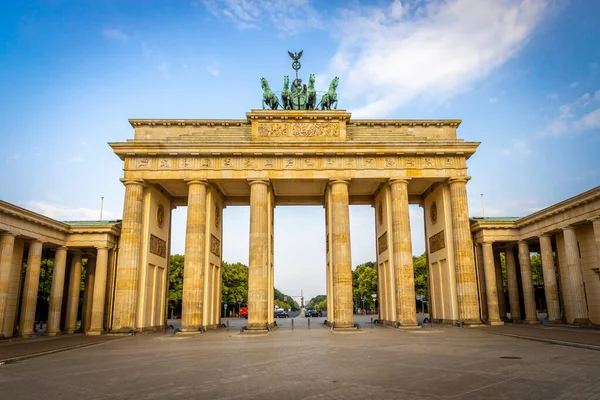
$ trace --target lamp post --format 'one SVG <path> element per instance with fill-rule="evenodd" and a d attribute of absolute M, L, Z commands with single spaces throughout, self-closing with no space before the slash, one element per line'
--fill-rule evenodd
<path fill-rule="evenodd" d="M 372 296 L 374 305 L 373 303 L 373 316 L 375 313 L 376 305 L 377 293 L 373 293 Z"/>
<path fill-rule="evenodd" d="M 240 316 L 241 306 L 242 300 L 241 298 L 236 299 L 238 300 L 238 319 Z"/>
<path fill-rule="evenodd" d="M 365 315 L 366 313 L 365 306 L 364 302 L 365 304 L 365 299 L 366 299 L 364 295 L 361 297 L 362 301 L 362 309 L 365 310 Z"/>
<path fill-rule="evenodd" d="M 225 317 L 226 319 L 227 317 L 227 303 L 224 303 Z"/>

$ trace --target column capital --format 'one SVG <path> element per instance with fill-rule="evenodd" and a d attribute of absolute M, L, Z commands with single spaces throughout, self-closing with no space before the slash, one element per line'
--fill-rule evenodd
<path fill-rule="evenodd" d="M 600 223 L 600 216 L 596 216 L 589 218 L 589 221 L 593 223 Z"/>
<path fill-rule="evenodd" d="M 411 179 L 412 178 L 391 178 L 388 180 L 388 184 L 391 186 L 395 184 L 408 184 Z"/>
<path fill-rule="evenodd" d="M 147 185 L 144 180 L 140 179 L 129 179 L 121 178 L 120 180 L 125 186 L 132 185 L 139 185 L 145 188 Z"/>
<path fill-rule="evenodd" d="M 33 239 L 29 242 L 32 243 L 39 243 L 43 245 L 43 244 L 47 242 L 44 241 L 39 239 Z"/>
<path fill-rule="evenodd" d="M 328 182 L 328 185 L 332 185 L 335 184 L 340 183 L 348 185 L 349 184 L 351 179 L 349 178 L 330 178 Z"/>
<path fill-rule="evenodd" d="M 263 184 L 269 186 L 270 184 L 270 180 L 267 178 L 258 178 L 256 179 L 248 179 L 248 182 L 250 186 L 254 185 L 255 184 Z"/>
<path fill-rule="evenodd" d="M 513 243 L 509 243 L 504 246 L 505 248 L 505 250 L 512 250 L 515 246 L 515 244 Z"/>
<path fill-rule="evenodd" d="M 493 245 L 494 241 L 493 240 L 485 239 L 481 241 L 481 244 L 484 245 Z"/>
<path fill-rule="evenodd" d="M 63 245 L 64 246 L 60 246 L 56 247 L 55 251 L 56 250 L 63 250 L 68 251 L 68 247 Z"/>
<path fill-rule="evenodd" d="M 551 238 L 549 237 L 553 236 L 548 233 L 543 233 L 539 235 L 538 238 Z"/>
<path fill-rule="evenodd" d="M 464 182 L 465 184 L 472 178 L 469 176 L 458 176 L 456 177 L 452 177 L 448 179 L 448 181 L 450 184 L 455 183 L 460 183 Z"/>
<path fill-rule="evenodd" d="M 565 227 L 560 228 L 563 232 L 566 231 L 574 231 L 575 227 L 570 225 Z"/>
<path fill-rule="evenodd" d="M 201 184 L 205 186 L 208 186 L 208 181 L 205 179 L 187 179 L 185 180 L 184 180 L 188 186 L 195 184 Z"/>
<path fill-rule="evenodd" d="M 13 237 L 13 238 L 17 236 L 17 234 L 10 232 L 2 232 L 1 234 L 0 232 L 0 237 Z"/>
<path fill-rule="evenodd" d="M 109 248 L 109 246 L 107 245 L 98 245 L 100 246 L 95 246 L 96 250 L 108 250 Z"/>
<path fill-rule="evenodd" d="M 517 242 L 520 246 L 521 244 L 525 244 L 529 245 L 529 242 L 526 240 L 520 240 Z"/>

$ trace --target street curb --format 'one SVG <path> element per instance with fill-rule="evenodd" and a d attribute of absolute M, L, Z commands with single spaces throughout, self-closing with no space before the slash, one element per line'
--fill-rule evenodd
<path fill-rule="evenodd" d="M 483 333 L 490 334 L 511 337 L 516 338 L 547 343 L 564 346 L 571 347 L 580 348 L 590 350 L 600 351 L 600 346 L 591 345 L 573 342 L 557 340 L 553 339 L 548 339 L 536 337 L 521 335 L 506 333 L 495 332 L 487 331 Z"/>
<path fill-rule="evenodd" d="M 104 344 L 111 342 L 122 340 L 128 337 L 122 337 L 124 338 L 114 339 L 104 341 L 88 343 L 54 349 L 42 352 L 27 354 L 27 355 L 12 357 L 13 358 L 0 359 L 0 366 L 6 364 L 29 359 L 39 357 L 56 353 L 79 349 L 81 348 Z"/>

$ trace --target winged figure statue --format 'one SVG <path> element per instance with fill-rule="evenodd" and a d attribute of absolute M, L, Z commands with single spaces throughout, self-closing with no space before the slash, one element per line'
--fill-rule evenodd
<path fill-rule="evenodd" d="M 303 51 L 303 50 L 297 53 L 293 53 L 289 51 L 288 52 L 289 56 L 295 61 L 297 61 L 302 57 Z"/>

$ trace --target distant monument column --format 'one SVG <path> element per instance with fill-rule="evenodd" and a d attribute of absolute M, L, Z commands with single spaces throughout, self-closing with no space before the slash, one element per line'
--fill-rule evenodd
<path fill-rule="evenodd" d="M 117 275 L 115 292 L 112 331 L 128 331 L 135 328 L 135 319 L 137 303 L 139 274 L 138 274 L 141 262 L 143 199 L 144 190 L 146 186 L 142 181 L 130 180 L 123 180 L 125 187 L 125 196 L 120 244 L 120 249 L 118 254 Z"/>
<path fill-rule="evenodd" d="M 541 258 L 542 258 L 543 272 L 544 286 L 548 315 L 548 322 L 553 323 L 561 323 L 560 304 L 558 294 L 558 289 L 552 249 L 551 239 L 549 235 L 541 235 L 539 238 Z"/>
<path fill-rule="evenodd" d="M 504 289 L 502 269 L 500 253 L 498 250 L 494 254 L 494 261 L 497 287 L 498 301 L 500 316 L 501 320 L 504 320 L 506 317 L 506 306 Z"/>
<path fill-rule="evenodd" d="M 566 321 L 578 324 L 589 324 L 588 312 L 581 263 L 578 250 L 578 244 L 575 230 L 572 226 L 563 228 L 564 242 L 565 242 L 566 268 L 566 272 L 568 275 L 569 288 L 568 289 L 571 295 L 571 302 L 573 310 L 573 321 Z"/>
<path fill-rule="evenodd" d="M 496 270 L 494 262 L 494 258 L 492 242 L 484 242 L 482 246 L 483 254 L 483 261 L 485 273 L 486 292 L 488 321 L 487 322 L 491 325 L 504 325 L 500 318 L 498 299 L 496 276 Z"/>
<path fill-rule="evenodd" d="M 330 179 L 331 199 L 332 248 L 333 272 L 333 283 L 335 328 L 350 328 L 354 326 L 353 313 L 352 276 L 349 212 L 349 197 L 348 188 L 349 180 L 339 179 Z"/>
<path fill-rule="evenodd" d="M 516 270 L 516 265 L 514 255 L 514 248 L 512 245 L 507 247 L 505 251 L 506 269 L 509 300 L 509 307 L 512 321 L 517 321 L 521 320 L 520 303 L 519 297 L 518 280 Z"/>
<path fill-rule="evenodd" d="M 92 307 L 94 292 L 95 283 L 96 267 L 96 257 L 87 257 L 85 288 L 84 291 L 84 296 L 81 325 L 85 333 L 90 329 L 92 312 Z"/>
<path fill-rule="evenodd" d="M 468 211 L 468 202 L 466 189 L 467 177 L 450 178 L 451 205 L 453 241 L 456 275 L 456 283 L 459 312 L 459 320 L 469 324 L 477 324 L 481 323 L 479 312 L 479 305 L 477 281 L 475 267 L 472 241 Z"/>
<path fill-rule="evenodd" d="M 248 330 L 266 330 L 266 324 L 269 320 L 269 313 L 273 313 L 273 310 L 269 310 L 269 286 L 270 282 L 269 275 L 269 197 L 269 181 L 257 179 L 249 181 L 250 187 L 250 224 L 249 247 L 248 305 Z"/>
<path fill-rule="evenodd" d="M 35 336 L 34 327 L 34 323 L 36 311 L 38 293 L 42 251 L 43 243 L 37 240 L 29 243 L 28 257 L 23 290 L 19 328 L 19 336 L 24 337 Z"/>
<path fill-rule="evenodd" d="M 46 334 L 49 336 L 55 336 L 60 333 L 60 325 L 65 278 L 67 254 L 67 247 L 60 247 L 56 249 L 54 260 L 53 273 L 51 285 L 51 290 Z"/>
<path fill-rule="evenodd" d="M 414 282 L 414 271 L 412 255 L 412 250 L 408 196 L 408 179 L 394 179 L 390 181 L 391 195 L 392 225 L 393 261 L 395 269 L 395 294 L 397 299 L 396 304 L 395 316 L 396 320 L 402 326 L 417 326 L 416 313 L 416 302 Z"/>
<path fill-rule="evenodd" d="M 206 222 L 207 218 L 206 211 L 207 191 L 208 183 L 203 180 L 192 180 L 188 182 L 189 189 L 185 249 L 182 306 L 182 314 L 181 331 L 186 332 L 198 331 L 202 325 L 204 306 L 204 292 L 206 240 Z"/>

